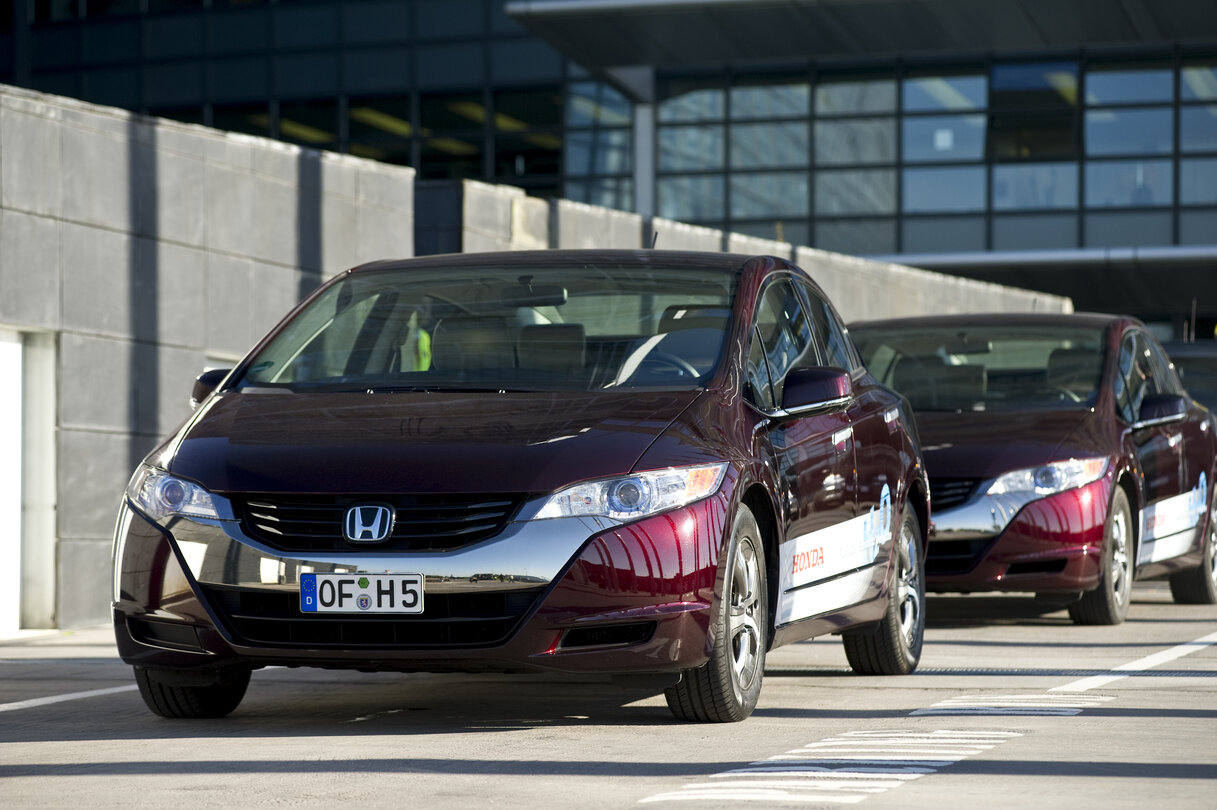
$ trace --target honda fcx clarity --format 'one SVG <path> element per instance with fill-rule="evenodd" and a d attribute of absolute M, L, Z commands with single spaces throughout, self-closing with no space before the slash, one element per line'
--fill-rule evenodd
<path fill-rule="evenodd" d="M 223 716 L 240 704 L 253 670 L 272 665 L 400 671 L 556 672 L 654 676 L 676 717 L 700 722 L 747 718 L 758 700 L 767 649 L 821 634 L 842 633 L 849 662 L 860 673 L 908 673 L 918 663 L 924 626 L 924 542 L 928 521 L 928 487 L 912 423 L 899 397 L 870 377 L 832 306 L 803 270 L 776 258 L 651 251 L 548 251 L 435 257 L 362 265 L 328 282 L 301 304 L 233 369 L 200 376 L 195 414 L 136 469 L 123 501 L 115 538 L 114 617 L 118 646 L 152 712 L 169 717 Z"/>

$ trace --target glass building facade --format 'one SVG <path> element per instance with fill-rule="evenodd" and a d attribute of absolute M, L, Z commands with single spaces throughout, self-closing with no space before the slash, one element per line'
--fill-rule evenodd
<path fill-rule="evenodd" d="M 661 81 L 658 118 L 657 209 L 662 216 L 854 254 L 911 254 L 1213 244 L 1217 239 L 1217 58 L 1165 54 L 1121 60 L 1083 60 L 1080 56 L 856 73 L 812 70 L 779 76 L 670 77 Z"/>
<path fill-rule="evenodd" d="M 532 36 L 506 15 L 500 0 L 34 0 L 27 6 L 6 0 L 0 20 L 0 81 L 154 115 L 415 167 L 420 179 L 471 178 L 514 185 L 540 196 L 564 196 L 620 208 L 632 208 L 631 104 L 607 85 L 590 80 L 552 47 Z"/>
<path fill-rule="evenodd" d="M 5 0 L 0 5 L 0 82 L 413 167 L 421 180 L 470 178 L 521 187 L 533 195 L 564 198 L 851 254 L 891 257 L 933 267 L 933 257 L 1217 246 L 1217 6 L 1212 31 L 1191 39 L 1104 48 L 1079 47 L 999 56 L 961 53 L 816 58 L 732 61 L 730 67 L 647 64 L 643 87 L 579 65 L 577 48 L 541 39 L 508 13 L 506 0 Z"/>

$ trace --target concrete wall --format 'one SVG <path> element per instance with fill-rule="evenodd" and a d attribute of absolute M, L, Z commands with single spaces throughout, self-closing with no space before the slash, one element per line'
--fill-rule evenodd
<path fill-rule="evenodd" d="M 32 513 L 22 547 L 28 581 L 40 583 L 43 594 L 27 588 L 23 626 L 77 626 L 107 620 L 110 541 L 119 496 L 136 462 L 187 415 L 191 380 L 205 367 L 235 360 L 321 279 L 365 260 L 413 255 L 413 170 L 145 117 L 0 86 L 0 326 L 25 335 L 33 359 L 50 355 L 57 389 L 53 436 L 27 435 L 25 481 L 48 477 L 29 447 L 54 447 L 53 494 L 35 485 L 25 494 Z M 57 581 L 54 600 L 45 599 L 46 581 Z M 42 521 L 49 499 L 54 521 Z"/>
<path fill-rule="evenodd" d="M 822 287 L 846 322 L 912 315 L 978 312 L 1073 312 L 1072 301 L 1067 298 L 917 269 L 900 265 L 858 258 L 800 246 L 795 251 L 794 262 L 807 271 Z"/>

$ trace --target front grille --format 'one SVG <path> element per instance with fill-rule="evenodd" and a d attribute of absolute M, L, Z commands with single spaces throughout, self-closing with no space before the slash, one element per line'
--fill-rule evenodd
<path fill-rule="evenodd" d="M 343 523 L 347 508 L 358 503 L 384 503 L 393 507 L 396 515 L 393 535 L 385 541 L 374 545 L 375 550 L 414 551 L 445 551 L 457 549 L 498 534 L 515 514 L 523 499 L 521 495 L 399 495 L 389 496 L 311 495 L 270 495 L 250 494 L 232 500 L 247 535 L 277 550 L 295 553 L 349 550 L 359 544 L 348 544 L 343 537 Z"/>
<path fill-rule="evenodd" d="M 927 548 L 926 571 L 929 576 L 963 574 L 973 569 L 995 538 L 986 538 L 974 540 L 931 541 Z"/>
<path fill-rule="evenodd" d="M 931 478 L 930 482 L 931 496 L 931 510 L 938 510 L 948 509 L 966 502 L 973 493 L 978 483 L 976 479 Z"/>
<path fill-rule="evenodd" d="M 387 614 L 306 614 L 299 609 L 299 592 L 204 585 L 203 594 L 225 619 L 240 644 L 322 648 L 411 649 L 491 646 L 506 641 L 543 592 L 542 587 L 507 591 L 459 594 L 427 593 L 425 614 L 407 616 Z"/>

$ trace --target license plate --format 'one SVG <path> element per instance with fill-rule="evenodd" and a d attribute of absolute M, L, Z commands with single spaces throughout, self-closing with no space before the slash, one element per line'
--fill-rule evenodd
<path fill-rule="evenodd" d="M 302 573 L 300 577 L 300 608 L 302 612 L 385 613 L 419 614 L 423 612 L 423 577 L 419 574 L 358 574 Z"/>

